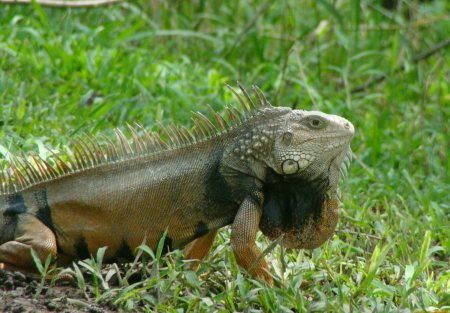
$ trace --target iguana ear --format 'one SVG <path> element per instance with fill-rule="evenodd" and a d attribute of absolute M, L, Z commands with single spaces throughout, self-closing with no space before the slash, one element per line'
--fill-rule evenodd
<path fill-rule="evenodd" d="M 287 131 L 283 133 L 282 136 L 281 140 L 284 145 L 289 146 L 291 144 L 293 136 L 293 133 L 289 131 Z"/>

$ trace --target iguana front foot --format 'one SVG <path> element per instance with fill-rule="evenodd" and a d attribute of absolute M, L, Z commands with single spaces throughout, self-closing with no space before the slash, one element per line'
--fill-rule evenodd
<path fill-rule="evenodd" d="M 237 263 L 245 269 L 251 276 L 263 279 L 271 286 L 273 286 L 273 279 L 269 273 L 269 268 L 267 262 L 262 258 L 259 260 L 261 253 L 254 242 L 253 245 L 249 245 L 245 247 L 237 249 L 234 249 L 234 253 Z"/>
<path fill-rule="evenodd" d="M 258 193 L 256 199 L 249 196 L 243 201 L 232 225 L 231 238 L 231 244 L 237 263 L 245 269 L 252 276 L 264 279 L 269 285 L 273 286 L 273 280 L 269 273 L 269 268 L 266 262 L 263 258 L 260 258 L 261 253 L 255 243 L 257 232 L 258 232 L 261 215 L 260 203 L 262 203 L 262 193 Z"/>

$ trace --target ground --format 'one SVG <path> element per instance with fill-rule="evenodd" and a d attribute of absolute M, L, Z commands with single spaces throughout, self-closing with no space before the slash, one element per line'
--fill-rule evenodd
<path fill-rule="evenodd" d="M 37 290 L 38 280 L 28 279 L 19 272 L 0 271 L 0 312 L 20 313 L 43 312 L 79 312 L 104 313 L 112 311 L 101 307 L 93 300 L 89 301 L 83 298 L 81 293 L 74 287 L 69 285 L 63 286 L 54 286 L 50 288 L 45 287 L 39 296 L 35 296 Z"/>

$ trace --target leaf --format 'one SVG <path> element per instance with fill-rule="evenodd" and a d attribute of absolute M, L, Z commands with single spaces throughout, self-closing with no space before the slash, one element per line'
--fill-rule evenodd
<path fill-rule="evenodd" d="M 75 271 L 75 277 L 77 281 L 77 284 L 78 288 L 82 290 L 86 298 L 86 296 L 87 296 L 85 292 L 86 288 L 86 285 L 84 277 L 80 269 L 75 262 L 72 265 Z"/>
<path fill-rule="evenodd" d="M 196 288 L 200 288 L 200 284 L 197 276 L 195 272 L 191 270 L 186 270 L 184 274 L 185 274 L 186 281 L 192 286 Z"/>
<path fill-rule="evenodd" d="M 41 275 L 43 274 L 44 270 L 44 268 L 41 261 L 39 257 L 35 251 L 35 250 L 31 248 L 30 252 L 36 267 Z"/>
<path fill-rule="evenodd" d="M 413 265 L 406 265 L 405 270 L 404 277 L 405 281 L 409 284 L 411 281 L 414 275 L 415 271 L 415 266 Z"/>
<path fill-rule="evenodd" d="M 45 13 L 42 9 L 42 8 L 36 0 L 31 0 L 32 4 L 32 5 L 40 20 L 46 27 L 49 27 L 50 25 L 49 21 Z"/>
<path fill-rule="evenodd" d="M 138 246 L 138 250 L 140 250 L 149 255 L 152 259 L 153 261 L 156 258 L 154 253 L 152 249 L 148 246 L 144 244 L 140 244 L 142 245 Z"/>
<path fill-rule="evenodd" d="M 165 240 L 167 236 L 167 229 L 166 229 L 160 239 L 158 243 L 157 250 L 156 248 L 156 253 L 155 257 L 157 261 L 158 260 L 160 259 L 164 248 L 165 242 Z"/>
<path fill-rule="evenodd" d="M 97 268 L 100 270 L 102 266 L 105 252 L 106 252 L 107 247 L 102 247 L 97 250 L 96 259 Z"/>
<path fill-rule="evenodd" d="M 384 261 L 388 253 L 392 248 L 395 244 L 395 240 L 392 240 L 391 242 L 380 249 L 378 245 L 375 248 L 373 252 L 370 260 L 368 272 L 367 272 L 366 276 L 357 290 L 356 293 L 359 294 L 365 291 L 369 286 L 372 282 L 376 275 L 376 272 L 381 265 Z"/>
<path fill-rule="evenodd" d="M 419 259 L 421 263 L 427 260 L 428 256 L 428 251 L 430 247 L 431 239 L 431 233 L 428 229 L 425 233 L 424 240 L 422 244 L 420 254 Z"/>

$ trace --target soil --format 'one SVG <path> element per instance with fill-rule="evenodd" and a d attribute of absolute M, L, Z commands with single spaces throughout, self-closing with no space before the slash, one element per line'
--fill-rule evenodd
<path fill-rule="evenodd" d="M 75 312 L 104 313 L 113 312 L 117 312 L 118 310 L 107 306 L 98 304 L 94 298 L 86 299 L 80 290 L 71 283 L 67 282 L 63 283 L 59 283 L 51 287 L 46 283 L 43 288 L 39 290 L 40 282 L 29 278 L 19 272 L 12 272 L 5 270 L 0 270 L 0 312 L 14 313 L 43 312 L 60 312 L 64 313 Z"/>

